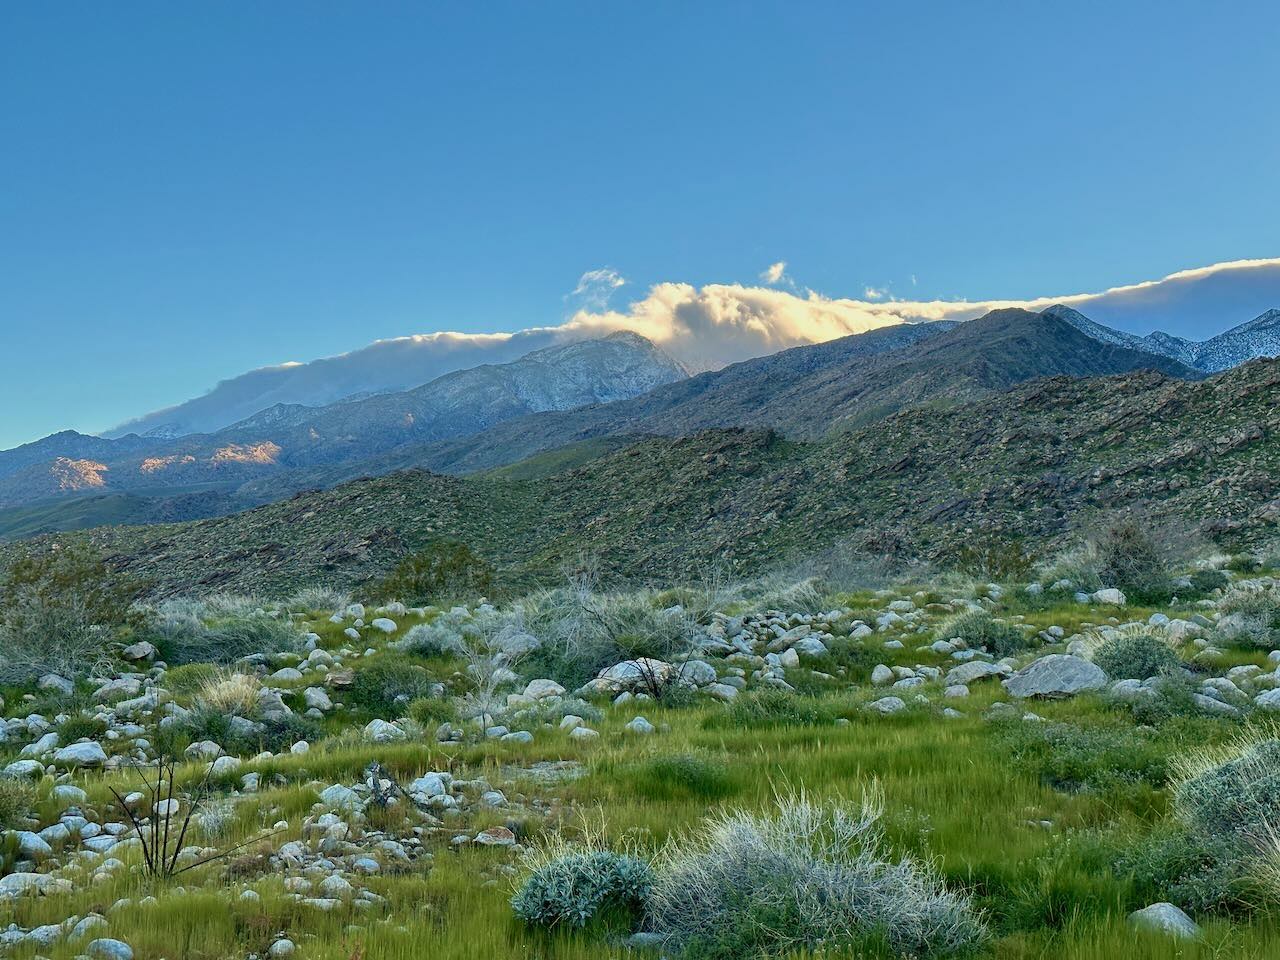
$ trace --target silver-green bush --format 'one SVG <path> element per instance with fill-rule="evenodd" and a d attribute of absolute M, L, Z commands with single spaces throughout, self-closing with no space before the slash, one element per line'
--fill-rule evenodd
<path fill-rule="evenodd" d="M 880 823 L 882 803 L 873 790 L 860 806 L 835 802 L 818 805 L 800 794 L 780 798 L 777 812 L 770 817 L 740 810 L 712 818 L 698 832 L 685 834 L 670 845 L 659 868 L 649 903 L 649 925 L 677 952 L 715 960 L 755 956 L 783 956 L 792 952 L 879 942 L 901 957 L 948 956 L 970 949 L 987 937 L 984 924 L 967 897 L 947 890 L 935 872 L 924 862 L 889 857 Z"/>

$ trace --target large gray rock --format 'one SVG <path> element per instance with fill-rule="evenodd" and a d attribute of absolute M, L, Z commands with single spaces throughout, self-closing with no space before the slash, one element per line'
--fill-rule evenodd
<path fill-rule="evenodd" d="M 1009 666 L 1001 663 L 993 663 L 977 660 L 973 660 L 961 664 L 948 672 L 945 681 L 947 685 L 968 685 L 983 678 L 998 676 L 1008 676 L 1011 671 Z"/>
<path fill-rule="evenodd" d="M 53 759 L 55 763 L 61 766 L 93 767 L 99 766 L 106 762 L 107 756 L 101 745 L 93 741 L 87 741 L 70 744 L 59 749 L 54 755 Z"/>
<path fill-rule="evenodd" d="M 1107 682 L 1106 674 L 1096 664 L 1076 656 L 1064 654 L 1053 654 L 1036 660 L 1004 681 L 1004 687 L 1013 696 L 1020 698 L 1058 698 L 1069 697 L 1084 692 L 1103 688 Z"/>
<path fill-rule="evenodd" d="M 1132 913 L 1128 919 L 1130 924 L 1141 929 L 1161 932 L 1175 938 L 1193 938 L 1199 935 L 1201 929 L 1186 913 L 1176 906 L 1167 902 L 1159 902 Z"/>

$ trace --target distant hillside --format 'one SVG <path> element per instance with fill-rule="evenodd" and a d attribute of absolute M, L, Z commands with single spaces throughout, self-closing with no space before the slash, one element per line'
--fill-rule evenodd
<path fill-rule="evenodd" d="M 902 409 L 925 404 L 936 407 L 971 401 L 1035 378 L 1049 376 L 1102 376 L 1150 368 L 1178 377 L 1195 378 L 1201 374 L 1169 358 L 1098 342 L 1054 315 L 1002 309 L 974 321 L 881 329 L 816 346 L 797 348 L 682 381 L 623 402 L 565 412 L 524 417 L 469 437 L 400 451 L 380 462 L 362 465 L 364 476 L 417 465 L 440 472 L 467 473 L 509 464 L 541 451 L 596 437 L 648 433 L 676 436 L 715 427 L 771 428 L 792 437 L 817 438 L 833 430 L 851 430 Z M 323 485 L 324 476 L 308 477 L 319 482 L 292 487 Z"/>
<path fill-rule="evenodd" d="M 943 558 L 983 527 L 994 527 L 1038 545 L 1090 522 L 1099 513 L 1134 505 L 1208 535 L 1238 540 L 1274 534 L 1280 510 L 1280 361 L 1257 361 L 1206 380 L 1185 381 L 1147 370 L 1109 378 L 1038 380 L 968 404 L 902 411 L 878 423 L 816 441 L 789 441 L 769 431 L 711 431 L 680 439 L 649 438 L 560 472 L 521 478 L 497 473 L 463 478 L 411 471 L 305 494 L 241 514 L 186 524 L 97 530 L 91 533 L 121 568 L 151 580 L 157 593 L 196 589 L 281 590 L 316 581 L 355 585 L 375 577 L 407 552 L 439 537 L 464 539 L 492 561 L 509 582 L 554 578 L 559 564 L 587 553 L 597 556 L 611 575 L 632 578 L 676 576 L 718 561 L 743 571 L 765 568 L 845 539 Z"/>
<path fill-rule="evenodd" d="M 1107 343 L 1170 358 L 1204 372 L 1217 372 L 1257 358 L 1280 356 L 1280 309 L 1274 309 L 1205 341 L 1193 341 L 1158 331 L 1143 337 L 1121 332 L 1099 324 L 1073 309 L 1057 304 L 1044 312 L 1071 324 L 1089 336 Z"/>
<path fill-rule="evenodd" d="M 55 497 L 114 492 L 154 496 L 199 485 L 216 486 L 230 495 L 244 482 L 309 466 L 364 460 L 402 445 L 451 438 L 485 429 L 517 416 L 627 398 L 686 376 L 682 367 L 643 337 L 627 332 L 535 351 L 509 364 L 481 366 L 451 373 L 412 390 L 348 401 L 325 407 L 275 406 L 218 433 L 165 440 L 132 436 L 112 441 L 66 432 L 0 455 L 0 507 L 20 507 Z M 230 497 L 228 509 L 252 504 Z M 0 514 L 0 536 L 9 526 Z"/>

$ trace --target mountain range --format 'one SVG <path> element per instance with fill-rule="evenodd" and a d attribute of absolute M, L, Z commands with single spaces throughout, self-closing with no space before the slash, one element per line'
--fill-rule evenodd
<path fill-rule="evenodd" d="M 680 365 L 643 337 L 626 332 L 534 350 L 516 360 L 450 372 L 412 389 L 340 399 L 324 406 L 280 402 L 209 434 L 99 438 L 66 431 L 0 454 L 0 536 L 15 537 L 101 524 L 170 522 L 227 514 L 357 478 L 416 468 L 457 475 L 505 467 L 550 451 L 561 453 L 510 468 L 523 475 L 574 466 L 650 435 L 683 436 L 718 428 L 770 429 L 792 439 L 811 440 L 864 428 L 904 410 L 962 407 L 1044 377 L 1091 378 L 1148 370 L 1191 382 L 1235 359 L 1279 352 L 1280 311 L 1273 311 L 1201 344 L 1156 334 L 1143 338 L 1110 329 L 1065 306 L 1053 306 L 1039 313 L 1016 309 L 998 310 L 976 320 L 894 325 L 820 344 L 798 347 L 690 377 Z"/>
<path fill-rule="evenodd" d="M 565 564 L 593 555 L 607 577 L 637 580 L 697 575 L 717 563 L 742 573 L 757 572 L 849 543 L 855 550 L 950 562 L 985 534 L 1020 540 L 1032 555 L 1115 511 L 1138 507 L 1179 539 L 1214 538 L 1228 550 L 1275 534 L 1280 506 L 1280 360 L 1258 360 L 1209 377 L 1188 380 L 1151 370 L 1088 378 L 1061 376 L 1037 379 L 968 403 L 907 408 L 870 424 L 812 440 L 784 438 L 774 430 L 714 429 L 679 437 L 649 437 L 611 448 L 596 447 L 579 462 L 559 451 L 538 456 L 517 471 L 491 471 L 460 477 L 413 469 L 315 491 L 229 516 L 177 524 L 99 528 L 88 534 L 117 567 L 148 582 L 154 595 L 221 590 L 277 593 L 320 581 L 354 588 L 377 578 L 405 554 L 441 537 L 464 540 L 496 567 L 502 586 L 554 581 Z"/>

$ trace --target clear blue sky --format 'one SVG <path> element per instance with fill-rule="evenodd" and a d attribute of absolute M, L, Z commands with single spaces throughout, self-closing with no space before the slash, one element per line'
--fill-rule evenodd
<path fill-rule="evenodd" d="M 1280 130 L 1274 107 L 1280 12 L 1274 2 L 1005 4 L 969 3 L 273 3 L 7 3 L 0 6 L 0 447 L 64 427 L 97 428 L 201 392 L 219 379 L 258 365 L 336 353 L 378 338 L 439 329 L 498 330 L 559 321 L 579 274 L 609 264 L 631 279 L 633 296 L 653 281 L 752 281 L 769 262 L 784 258 L 798 282 L 836 297 L 886 285 L 915 297 L 1016 297 L 1096 289 L 1222 260 L 1274 255 L 1280 213 Z"/>

